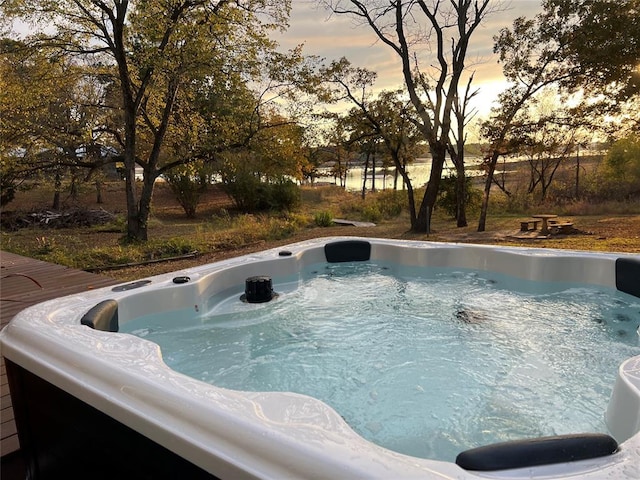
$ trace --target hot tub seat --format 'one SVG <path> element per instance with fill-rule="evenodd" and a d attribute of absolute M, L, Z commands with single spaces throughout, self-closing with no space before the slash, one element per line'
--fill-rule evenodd
<path fill-rule="evenodd" d="M 113 299 L 108 299 L 98 303 L 87 312 L 81 319 L 81 324 L 97 330 L 109 332 L 118 332 L 119 328 L 118 317 L 118 302 Z"/>
<path fill-rule="evenodd" d="M 604 434 L 586 433 L 588 434 L 574 434 L 518 440 L 483 446 L 465 451 L 459 454 L 455 463 L 466 470 L 483 471 L 493 471 L 524 468 L 552 464 L 577 461 L 601 457 L 613 454 L 618 450 L 618 444 L 611 436 Z"/>

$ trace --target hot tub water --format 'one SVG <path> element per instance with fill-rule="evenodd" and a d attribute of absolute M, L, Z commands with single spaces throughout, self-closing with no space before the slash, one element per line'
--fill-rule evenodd
<path fill-rule="evenodd" d="M 313 265 L 294 277 L 274 279 L 274 289 L 281 295 L 271 303 L 249 305 L 239 300 L 243 284 L 208 299 L 209 311 L 199 317 L 191 310 L 137 318 L 121 328 L 159 344 L 165 361 L 172 369 L 223 388 L 256 391 L 289 391 L 310 395 L 331 405 L 360 435 L 384 447 L 413 456 L 451 461 L 462 450 L 498 441 L 575 432 L 606 432 L 603 416 L 620 362 L 639 353 L 637 330 L 640 319 L 640 300 L 610 289 L 584 285 L 529 282 L 501 275 L 457 269 L 400 267 L 382 263 Z"/>

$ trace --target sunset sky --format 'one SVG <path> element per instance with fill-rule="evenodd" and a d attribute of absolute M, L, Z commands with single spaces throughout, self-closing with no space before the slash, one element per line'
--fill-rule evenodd
<path fill-rule="evenodd" d="M 328 11 L 318 6 L 321 2 L 317 0 L 291 0 L 292 8 L 289 24 L 290 28 L 282 35 L 273 35 L 284 51 L 304 43 L 304 54 L 320 56 L 329 62 L 345 56 L 354 66 L 367 68 L 378 73 L 375 90 L 394 89 L 403 86 L 399 58 L 390 48 L 378 41 L 370 27 L 355 25 L 354 20 L 346 16 L 330 15 Z M 519 16 L 531 18 L 541 11 L 541 0 L 491 0 L 491 7 L 502 6 L 501 11 L 488 16 L 472 37 L 471 44 L 466 63 L 470 72 L 475 71 L 474 84 L 480 91 L 476 99 L 475 106 L 481 115 L 486 116 L 498 93 L 505 89 L 501 68 L 492 52 L 493 38 L 501 28 L 511 26 L 514 19 Z M 20 35 L 30 32 L 26 26 L 18 22 L 14 25 Z"/>
<path fill-rule="evenodd" d="M 289 49 L 303 42 L 305 54 L 322 56 L 329 61 L 345 57 L 355 66 L 365 67 L 378 73 L 378 79 L 375 86 L 376 90 L 393 89 L 402 85 L 400 66 L 397 55 L 387 46 L 377 42 L 373 32 L 366 26 L 355 26 L 352 20 L 344 16 L 329 16 L 328 12 L 317 7 L 318 2 L 313 0 L 292 0 L 292 10 L 290 20 L 290 27 L 286 34 L 276 38 L 283 48 Z M 541 0 L 512 0 L 504 2 L 506 10 L 488 16 L 472 38 L 471 49 L 467 57 L 467 65 L 476 72 L 473 82 L 480 91 L 476 107 L 485 115 L 488 111 L 491 103 L 499 92 L 505 88 L 500 66 L 492 53 L 493 37 L 501 28 L 510 26 L 515 18 L 519 16 L 532 17 L 541 11 Z"/>

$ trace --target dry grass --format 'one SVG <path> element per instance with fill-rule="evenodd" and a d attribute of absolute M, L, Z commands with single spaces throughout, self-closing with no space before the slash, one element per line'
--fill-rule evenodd
<path fill-rule="evenodd" d="M 553 210 L 563 219 L 572 221 L 579 233 L 543 239 L 517 239 L 511 236 L 519 231 L 519 220 L 533 212 L 505 213 L 499 203 L 487 220 L 487 231 L 477 233 L 477 215 L 469 215 L 470 226 L 457 229 L 454 221 L 439 214 L 434 215 L 431 235 L 410 233 L 407 213 L 387 219 L 381 212 L 389 202 L 389 197 L 371 195 L 365 204 L 358 196 L 335 187 L 304 188 L 301 210 L 290 215 L 239 215 L 233 212 L 233 203 L 216 188 L 209 192 L 200 205 L 197 219 L 188 219 L 166 185 L 158 184 L 154 196 L 149 235 L 152 241 L 142 247 L 121 245 L 123 221 L 106 228 L 79 228 L 56 230 L 34 227 L 12 232 L 2 231 L 2 249 L 80 268 L 88 268 L 115 263 L 125 263 L 178 255 L 194 249 L 202 253 L 197 258 L 107 271 L 106 274 L 125 281 L 162 273 L 312 238 L 342 235 L 404 239 L 584 250 L 640 253 L 640 208 L 636 205 L 628 209 L 609 205 L 596 209 L 587 205 L 574 205 Z M 79 204 L 87 208 L 102 208 L 121 215 L 126 211 L 121 183 L 107 184 L 102 206 L 95 203 L 94 192 L 86 190 L 76 202 L 66 199 L 67 206 Z M 356 220 L 367 212 L 381 215 L 375 227 L 363 228 L 344 226 L 319 227 L 314 222 L 314 215 L 320 212 L 329 212 L 336 217 L 346 217 Z M 50 204 L 53 192 L 40 189 L 19 194 L 10 207 L 15 210 L 41 210 Z"/>

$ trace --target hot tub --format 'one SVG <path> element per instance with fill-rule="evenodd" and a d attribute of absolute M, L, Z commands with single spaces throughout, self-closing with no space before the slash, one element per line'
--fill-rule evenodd
<path fill-rule="evenodd" d="M 587 283 L 616 289 L 640 298 L 640 256 L 566 251 L 339 237 L 313 240 L 225 261 L 49 301 L 24 310 L 0 334 L 22 448 L 32 477 L 153 478 L 459 478 L 640 478 L 640 355 L 632 356 L 620 365 L 606 413 L 607 434 L 584 432 L 486 445 L 461 452 L 455 463 L 403 455 L 371 443 L 354 432 L 337 411 L 317 399 L 294 393 L 236 391 L 208 384 L 172 370 L 164 362 L 157 344 L 120 331 L 127 323 L 144 316 L 159 315 L 176 310 L 206 311 L 211 298 L 258 275 L 257 281 L 294 275 L 311 264 L 380 261 L 410 266 L 449 267 L 489 271 L 525 280 Z"/>

